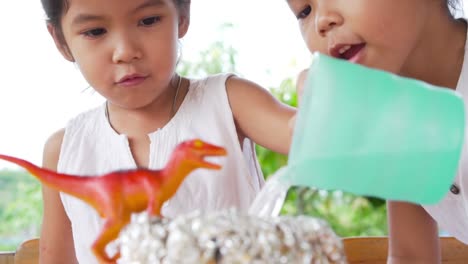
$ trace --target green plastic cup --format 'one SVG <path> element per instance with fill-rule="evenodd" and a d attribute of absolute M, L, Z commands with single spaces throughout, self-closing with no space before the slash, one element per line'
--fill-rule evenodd
<path fill-rule="evenodd" d="M 446 194 L 456 174 L 464 138 L 465 117 L 463 100 L 457 93 L 449 89 L 438 87 L 416 80 L 405 78 L 389 73 L 321 55 L 316 53 L 310 68 L 299 110 L 288 163 L 287 179 L 290 184 L 315 187 L 330 190 L 341 190 L 357 194 L 424 204 L 438 203 Z"/>

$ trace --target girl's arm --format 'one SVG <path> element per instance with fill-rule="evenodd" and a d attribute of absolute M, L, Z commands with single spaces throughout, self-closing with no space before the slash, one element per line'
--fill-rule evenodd
<path fill-rule="evenodd" d="M 248 137 L 258 144 L 264 147 L 279 153 L 287 154 L 291 141 L 291 133 L 289 127 L 289 122 L 296 113 L 296 109 L 288 106 L 278 101 L 269 91 L 254 83 L 234 76 L 232 76 L 226 81 L 227 93 L 237 127 L 241 134 Z"/>
<path fill-rule="evenodd" d="M 40 240 L 40 250 L 39 255 L 41 263 L 53 264 L 57 263 L 78 263 L 75 256 L 73 241 L 72 236 L 71 225 L 63 207 L 60 197 L 59 192 L 42 184 L 43 203 L 44 207 L 43 219 Z M 64 130 L 60 130 L 49 138 L 45 145 L 43 156 L 43 167 L 56 171 Z"/>
<path fill-rule="evenodd" d="M 422 264 L 441 263 L 438 230 L 437 224 L 432 218 L 421 206 L 403 202 L 394 202 L 388 201 L 389 240 L 389 247 L 388 264 L 402 264 L 406 263 L 417 264 Z"/>

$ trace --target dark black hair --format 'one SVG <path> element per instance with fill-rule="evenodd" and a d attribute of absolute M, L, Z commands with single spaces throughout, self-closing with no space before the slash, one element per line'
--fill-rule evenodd
<path fill-rule="evenodd" d="M 68 0 L 41 0 L 43 8 L 45 12 L 47 19 L 47 23 L 49 23 L 53 26 L 61 31 L 60 22 L 62 17 L 66 12 L 68 8 L 69 2 L 68 4 Z M 184 8 L 189 4 L 190 4 L 190 0 L 173 0 L 179 9 Z"/>

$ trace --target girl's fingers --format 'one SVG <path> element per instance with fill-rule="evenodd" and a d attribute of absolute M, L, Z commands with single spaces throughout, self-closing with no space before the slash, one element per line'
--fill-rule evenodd
<path fill-rule="evenodd" d="M 301 99 L 303 92 L 305 81 L 307 77 L 308 71 L 308 69 L 304 69 L 306 70 L 301 71 L 298 76 L 297 78 L 296 85 L 296 89 L 298 101 L 298 104 L 300 104 Z"/>

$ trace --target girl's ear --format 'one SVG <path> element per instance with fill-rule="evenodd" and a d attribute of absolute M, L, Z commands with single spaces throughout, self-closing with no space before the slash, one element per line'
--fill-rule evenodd
<path fill-rule="evenodd" d="M 186 34 L 188 30 L 190 22 L 190 1 L 185 2 L 179 11 L 179 19 L 178 32 L 179 32 L 178 36 L 179 38 L 183 38 Z"/>
<path fill-rule="evenodd" d="M 48 22 L 47 27 L 47 28 L 49 32 L 52 37 L 57 48 L 65 59 L 71 62 L 75 61 L 68 47 L 65 42 L 65 40 L 62 33 L 54 26 Z"/>

